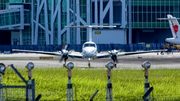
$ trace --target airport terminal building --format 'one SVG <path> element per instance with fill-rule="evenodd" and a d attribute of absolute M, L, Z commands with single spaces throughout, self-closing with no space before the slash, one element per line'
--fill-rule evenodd
<path fill-rule="evenodd" d="M 107 44 L 111 43 L 120 44 L 128 44 L 130 39 L 133 43 L 164 43 L 164 39 L 168 37 L 172 37 L 168 21 L 158 21 L 157 18 L 162 18 L 167 17 L 167 14 L 170 14 L 178 18 L 180 17 L 180 0 L 131 0 L 131 21 L 129 21 L 129 15 L 128 11 L 129 4 L 129 0 L 0 0 L 0 45 L 51 45 L 74 44 L 82 44 L 89 40 L 89 33 L 88 29 L 82 28 L 67 28 L 64 26 L 82 26 L 93 25 L 108 26 L 119 25 L 115 28 L 93 28 L 93 41 L 99 44 Z M 132 28 L 132 36 L 133 37 L 129 38 L 129 23 L 131 22 Z"/>

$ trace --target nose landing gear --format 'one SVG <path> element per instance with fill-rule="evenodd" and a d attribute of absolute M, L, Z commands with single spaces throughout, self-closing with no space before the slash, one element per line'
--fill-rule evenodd
<path fill-rule="evenodd" d="M 91 58 L 88 58 L 88 66 L 90 69 L 90 62 Z"/>
<path fill-rule="evenodd" d="M 90 63 L 88 63 L 88 67 L 90 68 Z"/>

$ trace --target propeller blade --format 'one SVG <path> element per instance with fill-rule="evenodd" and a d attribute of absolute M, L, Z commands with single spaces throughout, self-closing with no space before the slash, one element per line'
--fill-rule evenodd
<path fill-rule="evenodd" d="M 115 59 L 116 63 L 120 63 L 119 62 L 117 58 L 117 56 L 115 56 Z"/>
<path fill-rule="evenodd" d="M 68 45 L 64 45 L 63 44 L 62 49 L 68 50 L 69 49 L 69 45 L 67 44 Z"/>
<path fill-rule="evenodd" d="M 65 63 L 68 58 L 69 50 L 68 52 L 69 45 L 63 45 L 62 48 L 61 52 L 62 54 L 62 58 L 61 56 L 60 62 L 64 61 Z"/>
<path fill-rule="evenodd" d="M 119 62 L 116 55 L 112 55 L 111 58 L 112 59 L 114 63 L 118 63 Z"/>

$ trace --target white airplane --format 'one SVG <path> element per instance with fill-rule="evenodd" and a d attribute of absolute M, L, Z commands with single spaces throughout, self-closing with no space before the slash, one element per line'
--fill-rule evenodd
<path fill-rule="evenodd" d="M 156 18 L 159 20 L 168 20 L 169 22 L 169 23 L 171 30 L 173 38 L 166 38 L 165 41 L 171 43 L 176 44 L 180 44 L 180 32 L 179 28 L 180 26 L 178 21 L 176 20 L 179 19 L 180 19 L 180 18 L 173 17 L 173 16 L 169 14 L 168 13 L 167 18 Z"/>
<path fill-rule="evenodd" d="M 45 54 L 58 56 L 62 56 L 61 57 L 60 61 L 64 60 L 64 61 L 66 65 L 66 59 L 67 61 L 68 57 L 75 58 L 83 58 L 81 59 L 87 58 L 88 60 L 88 65 L 90 68 L 90 61 L 91 59 L 95 59 L 111 57 L 111 58 L 115 64 L 115 67 L 117 62 L 118 64 L 118 61 L 117 56 L 121 56 L 128 55 L 138 54 L 154 52 L 158 52 L 158 50 L 149 51 L 145 51 L 129 52 L 120 52 L 114 49 L 115 50 L 108 51 L 105 53 L 100 53 L 102 52 L 98 53 L 97 50 L 97 45 L 93 42 L 92 41 L 92 28 L 96 28 L 105 27 L 109 28 L 110 27 L 117 27 L 115 26 L 66 26 L 64 27 L 71 28 L 89 28 L 89 41 L 84 43 L 82 48 L 82 52 L 81 53 L 79 52 L 68 51 L 67 48 L 67 44 L 64 50 L 63 48 L 62 51 L 56 52 L 51 52 L 39 51 L 25 50 L 13 49 L 13 51 L 24 52 L 32 53 Z"/>

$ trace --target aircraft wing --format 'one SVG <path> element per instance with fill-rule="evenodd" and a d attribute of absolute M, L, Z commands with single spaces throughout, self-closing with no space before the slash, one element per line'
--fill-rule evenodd
<path fill-rule="evenodd" d="M 152 50 L 148 51 L 142 51 L 130 52 L 122 52 L 117 54 L 118 56 L 131 55 L 137 54 L 150 53 L 163 51 L 167 51 L 165 50 Z"/>
<path fill-rule="evenodd" d="M 98 53 L 97 56 L 97 58 L 106 58 L 112 56 L 108 53 L 109 54 L 104 53 L 106 54 L 102 53 Z"/>
<path fill-rule="evenodd" d="M 71 52 L 68 56 L 72 58 L 83 58 L 83 55 L 79 52 Z"/>
<path fill-rule="evenodd" d="M 13 49 L 12 50 L 12 51 L 21 52 L 33 53 L 42 54 L 53 55 L 57 56 L 61 56 L 63 55 L 59 52 L 53 52 L 39 51 L 27 50 Z"/>

